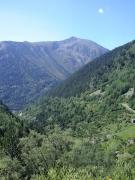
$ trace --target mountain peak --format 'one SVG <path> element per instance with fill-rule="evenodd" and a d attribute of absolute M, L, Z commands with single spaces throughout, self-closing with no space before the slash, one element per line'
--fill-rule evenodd
<path fill-rule="evenodd" d="M 79 38 L 73 36 L 71 37 L 70 37 L 64 40 L 65 41 L 70 41 L 70 42 L 79 40 Z"/>
<path fill-rule="evenodd" d="M 75 40 L 80 39 L 74 36 L 73 36 L 68 39 L 73 40 Z"/>

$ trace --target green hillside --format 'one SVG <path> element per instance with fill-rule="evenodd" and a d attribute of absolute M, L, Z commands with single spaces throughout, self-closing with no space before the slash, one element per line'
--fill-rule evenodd
<path fill-rule="evenodd" d="M 0 179 L 11 179 L 10 176 L 10 172 L 12 172 L 12 167 L 11 169 L 13 158 L 14 160 L 17 156 L 19 159 L 19 146 L 18 148 L 19 140 L 23 134 L 23 123 L 8 110 L 7 106 L 5 106 L 1 101 L 0 104 Z"/>
<path fill-rule="evenodd" d="M 114 50 L 90 63 L 48 94 L 51 96 L 42 97 L 37 103 L 32 105 L 23 112 L 18 114 L 20 118 L 19 123 L 21 126 L 21 130 L 18 136 L 19 140 L 16 147 L 15 152 L 12 156 L 4 151 L 1 156 L 0 171 L 1 178 L 7 179 L 53 180 L 108 180 L 134 180 L 135 174 L 135 119 L 135 47 L 135 43 L 134 41 Z"/>
<path fill-rule="evenodd" d="M 129 76 L 134 76 L 134 71 L 135 63 L 134 58 L 135 60 L 135 41 L 134 41 L 115 49 L 112 51 L 100 57 L 86 65 L 86 66 L 77 72 L 75 73 L 69 78 L 63 82 L 58 86 L 48 93 L 49 96 L 68 97 L 72 96 L 79 95 L 87 90 L 91 92 L 92 92 L 99 88 L 105 88 L 112 85 L 112 82 L 118 79 L 123 77 L 127 83 L 130 78 L 133 82 L 134 78 Z"/>
<path fill-rule="evenodd" d="M 36 180 L 37 178 L 71 179 L 97 179 L 134 180 L 135 174 L 134 162 L 135 154 L 135 124 L 132 122 L 135 117 L 135 91 L 134 93 L 135 85 L 135 41 L 127 44 L 114 50 L 90 63 L 73 75 L 59 86 L 48 93 L 50 97 L 45 97 L 35 105 L 32 106 L 23 113 L 23 118 L 27 120 L 29 127 L 40 134 L 41 133 L 51 139 L 55 131 L 55 138 L 57 138 L 61 132 L 61 138 L 65 138 L 65 142 L 68 140 L 71 144 L 69 148 L 61 157 L 56 157 L 55 165 L 50 167 L 46 176 L 43 174 L 34 176 Z M 57 139 L 58 143 L 54 142 L 55 152 L 59 142 Z"/>

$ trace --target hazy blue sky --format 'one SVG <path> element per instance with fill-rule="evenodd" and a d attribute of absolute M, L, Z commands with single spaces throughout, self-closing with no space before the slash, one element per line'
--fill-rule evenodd
<path fill-rule="evenodd" d="M 111 49 L 115 47 L 123 44 L 134 39 L 135 39 L 135 0 L 0 0 L 0 41 L 6 40 L 23 41 L 36 41 L 57 40 L 61 40 L 73 36 L 89 39 L 95 41 L 100 44 L 106 47 Z"/>

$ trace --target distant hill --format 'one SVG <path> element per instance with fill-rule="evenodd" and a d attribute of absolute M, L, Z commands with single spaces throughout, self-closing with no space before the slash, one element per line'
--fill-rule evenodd
<path fill-rule="evenodd" d="M 8 105 L 10 109 L 20 109 L 40 96 L 44 94 L 44 92 L 57 84 L 61 81 L 65 79 L 71 74 L 90 61 L 95 58 L 107 52 L 108 50 L 93 42 L 88 40 L 79 39 L 79 38 L 72 37 L 63 41 L 49 42 L 38 42 L 34 43 L 26 42 L 14 42 L 10 41 L 0 42 L 0 98 Z"/>

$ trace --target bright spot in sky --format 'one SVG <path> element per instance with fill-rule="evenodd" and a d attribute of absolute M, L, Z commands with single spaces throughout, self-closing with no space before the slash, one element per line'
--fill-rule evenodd
<path fill-rule="evenodd" d="M 98 11 L 101 15 L 102 14 L 104 13 L 104 10 L 101 8 L 99 8 Z"/>

